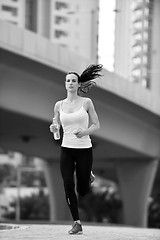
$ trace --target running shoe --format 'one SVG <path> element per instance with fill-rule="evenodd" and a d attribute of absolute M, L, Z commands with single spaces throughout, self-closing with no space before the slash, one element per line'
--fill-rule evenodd
<path fill-rule="evenodd" d="M 72 234 L 82 234 L 83 232 L 81 224 L 80 224 L 77 222 L 75 222 L 72 227 L 72 229 L 67 233 Z"/>

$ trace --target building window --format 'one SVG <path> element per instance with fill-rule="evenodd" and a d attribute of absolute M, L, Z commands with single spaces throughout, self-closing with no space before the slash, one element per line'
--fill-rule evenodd
<path fill-rule="evenodd" d="M 62 30 L 55 30 L 54 34 L 55 32 L 55 38 L 66 37 L 67 36 L 67 32 L 66 32 Z"/>
<path fill-rule="evenodd" d="M 63 47 L 67 47 L 67 45 L 63 43 L 59 44 Z"/>
<path fill-rule="evenodd" d="M 18 12 L 18 9 L 17 8 L 8 6 L 2 5 L 2 10 L 10 12 L 13 16 L 17 16 Z"/>
<path fill-rule="evenodd" d="M 151 86 L 150 76 L 151 68 L 151 44 L 152 40 L 151 35 L 152 24 L 153 8 L 153 0 L 133 1 L 132 4 L 132 16 L 133 14 L 132 23 L 132 73 L 131 80 L 137 82 L 141 82 L 142 86 L 146 88 L 150 88 Z"/>
<path fill-rule="evenodd" d="M 62 16 L 55 16 L 55 23 L 57 24 L 66 23 L 68 20 L 66 17 Z"/>
<path fill-rule="evenodd" d="M 55 8 L 58 10 L 64 9 L 68 9 L 68 4 L 66 2 L 62 2 L 58 1 L 56 2 L 55 3 Z"/>
<path fill-rule="evenodd" d="M 11 21 L 7 21 L 13 24 L 17 25 L 17 22 Z"/>

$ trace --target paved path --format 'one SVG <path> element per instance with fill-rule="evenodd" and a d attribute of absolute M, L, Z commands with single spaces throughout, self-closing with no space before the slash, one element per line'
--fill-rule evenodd
<path fill-rule="evenodd" d="M 0 240 L 21 240 L 25 239 L 32 240 L 76 240 L 112 240 L 160 240 L 160 230 L 158 229 L 151 229 L 137 228 L 127 227 L 107 226 L 103 226 L 97 225 L 93 226 L 89 225 L 84 225 L 83 228 L 83 235 L 68 235 L 68 230 L 70 229 L 70 225 L 64 224 L 66 225 L 62 225 L 56 224 L 54 225 L 17 225 L 21 227 L 17 228 L 16 229 L 16 225 L 12 225 L 12 226 L 15 228 L 11 229 L 0 230 Z M 2 225 L 4 224 L 0 224 L 0 228 L 2 229 Z M 11 225 L 7 225 L 7 226 L 11 226 Z"/>

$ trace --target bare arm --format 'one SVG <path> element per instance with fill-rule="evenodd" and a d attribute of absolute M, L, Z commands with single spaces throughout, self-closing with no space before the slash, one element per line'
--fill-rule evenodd
<path fill-rule="evenodd" d="M 61 101 L 59 101 L 55 104 L 54 109 L 54 119 L 55 117 L 57 121 L 60 128 L 61 123 L 60 122 L 60 114 L 59 113 Z"/>
<path fill-rule="evenodd" d="M 53 114 L 54 118 L 56 118 L 58 124 L 58 128 L 60 128 L 60 126 L 61 126 L 59 113 L 60 105 L 61 102 L 59 101 L 55 104 L 54 109 L 54 113 Z M 50 131 L 52 132 L 56 132 L 57 131 L 57 127 L 56 129 L 55 127 L 52 123 L 50 126 Z"/>
<path fill-rule="evenodd" d="M 100 128 L 100 125 L 97 113 L 96 112 L 93 104 L 91 99 L 88 98 L 86 101 L 86 109 L 88 112 L 90 120 L 90 125 L 88 129 L 84 130 L 79 130 L 76 134 L 76 136 L 80 138 L 81 137 L 83 136 L 92 134 L 93 132 Z"/>
<path fill-rule="evenodd" d="M 96 112 L 93 104 L 91 99 L 88 99 L 87 103 L 88 111 L 88 112 L 90 119 L 91 124 L 89 128 L 85 131 L 85 135 L 89 135 L 91 134 L 96 130 L 100 128 L 100 125 L 97 113 Z"/>

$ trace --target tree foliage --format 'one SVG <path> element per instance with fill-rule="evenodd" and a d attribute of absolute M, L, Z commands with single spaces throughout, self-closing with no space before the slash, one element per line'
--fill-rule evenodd
<path fill-rule="evenodd" d="M 20 219 L 23 220 L 49 220 L 49 208 L 48 195 L 45 195 L 43 190 L 41 190 L 40 189 L 39 194 L 33 194 L 30 196 L 24 197 L 20 199 Z M 14 219 L 16 218 L 16 200 L 11 203 L 11 207 L 13 207 L 14 211 L 10 212 L 7 212 L 4 216 L 5 218 Z"/>

